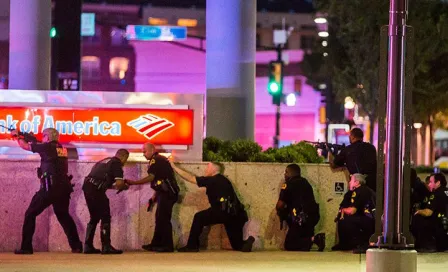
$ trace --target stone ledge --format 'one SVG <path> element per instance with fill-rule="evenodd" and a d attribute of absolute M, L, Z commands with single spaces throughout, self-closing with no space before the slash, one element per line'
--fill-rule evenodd
<path fill-rule="evenodd" d="M 278 250 L 282 248 L 285 232 L 279 229 L 279 220 L 276 215 L 275 208 L 286 164 L 258 163 L 225 163 L 226 169 L 225 173 L 231 181 L 246 207 L 249 215 L 249 221 L 245 227 L 245 237 L 251 235 L 256 238 L 254 250 Z M 0 160 L 0 181 L 4 185 L 0 187 L 0 212 L 2 220 L 0 227 L 0 251 L 11 251 L 20 245 L 24 213 L 38 185 L 35 168 L 39 165 L 38 161 L 20 160 Z M 154 229 L 154 213 L 146 213 L 147 201 L 153 192 L 148 185 L 133 187 L 129 190 L 118 195 L 114 191 L 107 192 L 111 202 L 112 225 L 112 239 L 114 246 L 128 250 L 140 250 L 142 244 L 150 243 Z M 314 189 L 316 199 L 320 205 L 321 219 L 316 228 L 316 232 L 327 232 L 327 247 L 330 248 L 334 243 L 336 227 L 333 220 L 343 196 L 334 192 L 334 181 L 346 182 L 343 172 L 334 172 L 325 164 L 307 164 L 301 166 L 303 176 L 309 180 Z M 209 206 L 204 190 L 177 178 L 181 188 L 182 202 L 175 205 L 172 218 L 175 246 L 182 246 L 186 244 L 193 217 L 195 213 Z M 38 217 L 34 245 L 36 251 L 69 251 L 69 247 L 62 229 L 58 223 L 52 209 L 48 209 Z M 81 240 L 84 240 L 85 230 L 89 215 L 81 188 L 83 180 L 95 162 L 69 161 L 70 172 L 74 177 L 72 181 L 75 185 L 70 206 L 70 211 L 77 225 Z M 213 226 L 203 240 L 203 246 L 210 249 L 231 248 L 223 226 Z M 131 162 L 124 167 L 125 177 L 132 179 L 138 179 L 146 175 L 147 163 Z M 207 164 L 203 162 L 183 162 L 179 166 L 201 176 Z M 98 230 L 94 241 L 97 247 L 100 243 Z"/>

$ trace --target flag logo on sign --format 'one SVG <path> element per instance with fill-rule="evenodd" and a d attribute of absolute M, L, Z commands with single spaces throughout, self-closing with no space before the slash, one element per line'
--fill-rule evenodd
<path fill-rule="evenodd" d="M 174 124 L 166 119 L 150 114 L 146 114 L 141 116 L 138 118 L 128 122 L 127 125 L 135 129 L 138 133 L 144 135 L 147 139 L 151 139 L 162 132 L 174 126 Z"/>

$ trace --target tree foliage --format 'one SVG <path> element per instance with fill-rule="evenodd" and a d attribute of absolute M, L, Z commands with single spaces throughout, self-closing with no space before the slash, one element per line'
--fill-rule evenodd
<path fill-rule="evenodd" d="M 389 6 L 390 0 L 367 1 L 363 0 L 340 1 L 336 0 L 315 0 L 317 10 L 327 15 L 329 27 L 328 47 L 318 46 L 314 52 L 305 56 L 302 68 L 310 83 L 315 85 L 325 76 L 331 77 L 334 91 L 337 99 L 341 101 L 347 96 L 353 97 L 356 101 L 371 118 L 376 117 L 379 80 L 380 32 L 381 27 L 388 24 Z M 447 107 L 448 94 L 448 3 L 437 0 L 409 0 L 409 17 L 408 24 L 414 27 L 415 32 L 414 47 L 415 55 L 413 103 L 416 121 L 424 121 Z M 324 51 L 329 53 L 328 58 L 321 55 Z"/>

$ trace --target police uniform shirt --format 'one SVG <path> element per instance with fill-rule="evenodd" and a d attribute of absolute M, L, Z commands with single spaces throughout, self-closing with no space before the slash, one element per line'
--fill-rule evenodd
<path fill-rule="evenodd" d="M 92 169 L 89 175 L 88 176 L 95 179 L 99 180 L 103 180 L 107 175 L 107 181 L 108 183 L 106 187 L 107 188 L 111 187 L 113 183 L 114 183 L 116 178 L 120 178 L 123 179 L 124 175 L 123 171 L 123 167 L 122 163 L 119 158 L 115 157 L 110 157 L 98 162 Z"/>
<path fill-rule="evenodd" d="M 433 213 L 431 217 L 435 218 L 439 218 L 445 216 L 447 211 L 446 211 L 448 203 L 448 189 L 440 187 L 437 189 L 428 196 L 424 201 L 425 205 L 424 209 L 429 209 L 433 211 Z"/>
<path fill-rule="evenodd" d="M 308 211 L 316 204 L 315 200 L 312 187 L 306 179 L 302 177 L 294 177 L 284 183 L 283 183 L 280 194 L 279 199 L 280 200 L 286 203 L 288 209 L 290 210 L 293 208 L 302 208 L 306 211 Z"/>
<path fill-rule="evenodd" d="M 31 150 L 34 153 L 38 153 L 41 158 L 41 166 L 42 173 L 47 173 L 47 175 L 67 175 L 68 171 L 68 160 L 67 149 L 60 144 L 56 141 L 52 141 L 45 143 L 36 143 L 30 144 Z"/>
<path fill-rule="evenodd" d="M 201 176 L 203 177 L 196 177 L 197 185 L 200 187 L 205 187 L 207 196 L 210 204 L 212 208 L 221 208 L 221 202 L 223 198 L 231 197 L 230 201 L 232 201 L 235 194 L 234 190 L 230 181 L 224 176 L 219 174 L 213 176 L 207 177 Z"/>
<path fill-rule="evenodd" d="M 351 200 L 353 192 L 353 191 L 350 190 L 348 191 L 344 194 L 342 202 L 340 204 L 340 208 L 346 208 L 351 206 Z"/>
<path fill-rule="evenodd" d="M 154 153 L 150 160 L 148 168 L 147 173 L 150 174 L 154 175 L 154 179 L 151 184 L 151 188 L 155 189 L 158 182 L 160 183 L 164 181 L 165 179 L 169 179 L 173 181 L 175 181 L 174 176 L 174 172 L 167 158 L 157 153 Z"/>
<path fill-rule="evenodd" d="M 336 155 L 333 161 L 334 164 L 340 167 L 346 166 L 350 174 L 360 173 L 367 175 L 366 181 L 368 186 L 373 190 L 376 190 L 376 175 L 377 167 L 376 148 L 372 144 L 361 141 L 357 141 L 343 149 L 340 154 Z"/>
<path fill-rule="evenodd" d="M 371 212 L 369 211 L 365 211 L 365 208 L 367 204 L 371 201 L 372 195 L 371 191 L 367 186 L 363 185 L 359 187 L 352 191 L 349 207 L 353 207 L 357 209 L 355 215 L 363 215 L 367 212 Z"/>

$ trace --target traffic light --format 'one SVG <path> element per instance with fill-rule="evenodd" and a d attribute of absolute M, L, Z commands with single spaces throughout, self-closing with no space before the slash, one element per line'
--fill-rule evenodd
<path fill-rule="evenodd" d="M 55 27 L 52 27 L 50 30 L 50 38 L 55 38 L 57 35 L 57 31 Z"/>
<path fill-rule="evenodd" d="M 282 98 L 283 94 L 283 70 L 284 66 L 282 61 L 271 61 L 269 64 L 269 80 L 267 88 L 269 93 L 273 98 L 273 104 L 278 105 L 282 104 L 281 103 Z"/>

